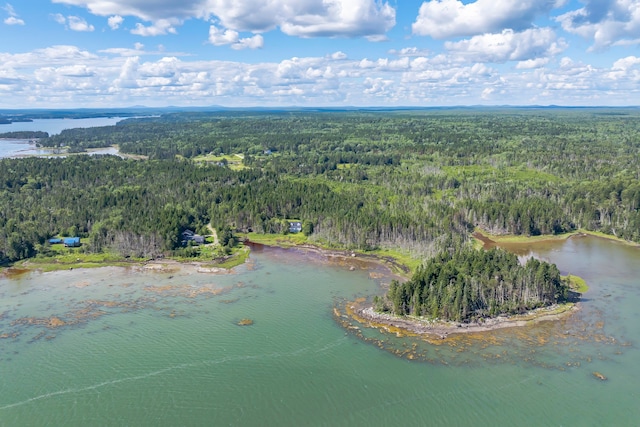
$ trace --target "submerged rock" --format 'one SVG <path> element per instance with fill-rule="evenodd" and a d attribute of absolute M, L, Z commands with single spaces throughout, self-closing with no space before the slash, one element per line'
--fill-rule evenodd
<path fill-rule="evenodd" d="M 599 372 L 594 372 L 592 373 L 594 377 L 600 380 L 605 381 L 607 380 L 607 377 L 601 373 Z"/>
<path fill-rule="evenodd" d="M 255 322 L 251 319 L 246 318 L 242 319 L 237 323 L 237 325 L 242 326 L 247 326 L 255 324 L 253 323 Z"/>

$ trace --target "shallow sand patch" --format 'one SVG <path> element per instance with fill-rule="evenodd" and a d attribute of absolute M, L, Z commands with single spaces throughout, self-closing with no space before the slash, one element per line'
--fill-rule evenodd
<path fill-rule="evenodd" d="M 368 326 L 405 331 L 411 334 L 425 334 L 434 335 L 444 339 L 453 334 L 487 332 L 504 328 L 519 327 L 542 321 L 556 320 L 569 315 L 579 309 L 579 304 L 561 306 L 557 305 L 534 310 L 522 315 L 506 316 L 501 316 L 479 322 L 466 323 L 437 321 L 424 319 L 397 316 L 375 312 L 372 306 L 361 307 L 356 304 L 349 307 L 348 314 L 357 321 Z"/>

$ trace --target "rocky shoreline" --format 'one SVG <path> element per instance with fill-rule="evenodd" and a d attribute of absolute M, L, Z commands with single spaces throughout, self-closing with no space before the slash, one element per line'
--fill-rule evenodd
<path fill-rule="evenodd" d="M 397 316 L 375 312 L 372 306 L 359 307 L 351 306 L 355 319 L 376 327 L 382 327 L 397 328 L 412 333 L 421 335 L 425 334 L 434 335 L 442 339 L 454 334 L 486 332 L 504 328 L 519 327 L 542 321 L 556 320 L 569 315 L 579 309 L 579 303 L 568 306 L 562 306 L 556 305 L 534 310 L 522 315 L 506 316 L 501 316 L 494 318 L 486 319 L 482 322 L 463 323 L 459 322 L 434 321 L 423 319 Z"/>
<path fill-rule="evenodd" d="M 411 269 L 407 266 L 399 262 L 392 257 L 369 254 L 348 250 L 334 249 L 330 249 L 307 243 L 289 246 L 270 245 L 262 243 L 253 242 L 248 239 L 245 241 L 251 245 L 278 247 L 284 249 L 293 249 L 313 253 L 328 258 L 337 258 L 345 260 L 353 259 L 353 260 L 376 263 L 388 267 L 391 271 L 395 270 L 403 275 L 407 276 L 411 273 Z M 399 277 L 401 279 L 406 279 L 406 277 Z"/>

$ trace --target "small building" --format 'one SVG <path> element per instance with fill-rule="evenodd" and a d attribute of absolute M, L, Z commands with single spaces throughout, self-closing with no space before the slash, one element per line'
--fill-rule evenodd
<path fill-rule="evenodd" d="M 80 241 L 80 237 L 68 237 L 63 239 L 64 246 L 67 247 L 80 247 L 81 245 Z"/>
<path fill-rule="evenodd" d="M 182 232 L 182 245 L 185 246 L 191 241 L 198 245 L 206 243 L 205 242 L 205 238 L 202 236 L 197 234 L 193 231 L 187 229 Z"/>
<path fill-rule="evenodd" d="M 293 222 L 289 222 L 289 232 L 292 233 L 297 233 L 302 231 L 302 225 L 300 221 L 291 221 Z"/>
<path fill-rule="evenodd" d="M 63 239 L 59 238 L 52 238 L 48 240 L 49 244 L 61 244 L 63 243 Z"/>

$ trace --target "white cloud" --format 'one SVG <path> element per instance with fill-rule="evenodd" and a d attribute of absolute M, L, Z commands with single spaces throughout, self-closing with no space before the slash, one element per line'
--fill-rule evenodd
<path fill-rule="evenodd" d="M 164 56 L 169 55 L 177 57 L 180 56 L 191 56 L 191 54 L 183 52 L 174 52 L 168 53 L 162 45 L 158 45 L 155 50 L 145 50 L 145 45 L 136 41 L 133 48 L 109 48 L 100 50 L 97 52 L 126 57 L 149 55 L 153 55 L 155 56 L 160 55 Z"/>
<path fill-rule="evenodd" d="M 621 45 L 640 44 L 640 2 L 636 0 L 585 0 L 585 7 L 560 15 L 556 19 L 565 31 L 576 34 L 593 41 L 592 50 L 600 50 L 615 45 Z"/>
<path fill-rule="evenodd" d="M 118 15 L 113 15 L 115 16 L 110 16 L 108 19 L 108 24 L 111 29 L 114 30 L 118 29 L 122 23 L 123 23 L 124 19 L 122 16 Z"/>
<path fill-rule="evenodd" d="M 83 19 L 79 17 L 75 16 L 70 16 L 67 18 L 69 29 L 74 31 L 83 32 L 90 32 L 94 31 L 94 26 L 89 24 Z"/>
<path fill-rule="evenodd" d="M 232 30 L 224 30 L 220 29 L 211 24 L 209 32 L 209 42 L 214 45 L 219 46 L 236 43 L 239 38 L 239 32 Z"/>
<path fill-rule="evenodd" d="M 495 91 L 495 88 L 485 88 L 482 92 L 481 94 L 481 98 L 485 100 L 488 99 L 490 99 L 491 93 L 492 95 Z"/>
<path fill-rule="evenodd" d="M 90 32 L 94 31 L 94 27 L 86 22 L 86 20 L 76 16 L 70 16 L 66 17 L 58 13 L 51 15 L 54 20 L 58 23 L 73 31 L 82 32 Z"/>
<path fill-rule="evenodd" d="M 0 67 L 0 85 L 7 85 L 18 84 L 24 82 L 24 79 L 19 75 L 17 71 L 12 68 L 4 66 L 6 67 Z"/>
<path fill-rule="evenodd" d="M 25 24 L 24 20 L 20 19 L 18 14 L 15 11 L 15 10 L 11 4 L 7 3 L 2 9 L 9 15 L 3 22 L 7 25 L 25 25 Z"/>
<path fill-rule="evenodd" d="M 442 39 L 450 37 L 469 36 L 487 33 L 496 33 L 504 29 L 523 30 L 531 27 L 534 19 L 541 15 L 547 14 L 550 10 L 563 4 L 565 0 L 478 0 L 474 2 L 465 4 L 458 0 L 431 0 L 423 3 L 420 8 L 418 17 L 412 26 L 413 33 L 417 35 L 431 36 L 436 39 Z"/>
<path fill-rule="evenodd" d="M 53 3 L 64 4 L 87 8 L 92 14 L 100 16 L 111 16 L 115 15 L 124 16 L 133 16 L 149 22 L 165 19 L 176 18 L 182 20 L 192 17 L 205 17 L 209 15 L 206 12 L 208 0 L 183 0 L 179 1 L 171 0 L 155 0 L 151 1 L 147 0 L 52 0 Z"/>
<path fill-rule="evenodd" d="M 622 58 L 614 62 L 614 63 L 612 67 L 613 70 L 627 70 L 635 66 L 640 64 L 640 59 L 639 57 L 631 56 L 627 56 L 629 57 Z"/>
<path fill-rule="evenodd" d="M 347 59 L 347 55 L 343 52 L 341 51 L 337 51 L 330 55 L 330 58 L 334 60 L 342 60 Z"/>
<path fill-rule="evenodd" d="M 249 63 L 178 57 L 170 53 L 158 58 L 149 58 L 141 44 L 127 50 L 126 56 L 112 49 L 96 54 L 71 46 L 56 46 L 17 54 L 0 52 L 0 95 L 5 103 L 26 108 L 35 103 L 43 107 L 72 107 L 82 104 L 89 106 L 122 106 L 140 104 L 155 106 L 178 105 L 209 105 L 213 103 L 232 106 L 325 105 L 409 105 L 528 104 L 532 103 L 586 105 L 601 104 L 620 105 L 637 103 L 640 80 L 640 57 L 630 56 L 613 61 L 610 66 L 598 67 L 567 57 L 552 62 L 545 56 L 517 61 L 514 67 L 491 67 L 486 64 L 459 60 L 460 52 L 447 52 L 430 57 L 420 56 L 349 58 L 339 52 L 316 57 L 296 57 L 274 62 Z M 528 56 L 518 53 L 517 45 L 508 38 L 507 50 L 496 49 L 489 43 L 491 54 L 498 58 L 518 58 Z M 484 47 L 489 39 L 475 39 Z"/>
<path fill-rule="evenodd" d="M 516 69 L 531 69 L 538 68 L 542 67 L 546 65 L 550 62 L 550 58 L 536 58 L 534 59 L 530 59 L 518 62 L 516 65 Z"/>
<path fill-rule="evenodd" d="M 236 50 L 249 49 L 256 49 L 264 47 L 264 38 L 258 34 L 251 37 L 243 38 L 239 39 L 237 42 L 232 44 L 231 47 Z"/>
<path fill-rule="evenodd" d="M 423 49 L 415 47 L 406 47 L 408 48 L 403 48 L 399 50 L 391 49 L 388 53 L 392 55 L 395 55 L 403 57 L 420 57 L 427 56 L 432 52 L 428 49 Z"/>
<path fill-rule="evenodd" d="M 209 43 L 217 46 L 230 45 L 233 49 L 240 50 L 248 48 L 253 49 L 262 48 L 264 44 L 264 41 L 262 36 L 258 34 L 247 38 L 241 38 L 237 31 L 227 29 L 225 30 L 220 29 L 211 24 L 209 32 Z"/>
<path fill-rule="evenodd" d="M 101 16 L 132 16 L 151 23 L 151 27 L 146 27 L 140 24 L 134 29 L 135 34 L 154 35 L 164 34 L 171 31 L 158 31 L 158 21 L 172 22 L 174 28 L 190 18 L 209 20 L 214 17 L 221 27 L 234 31 L 241 31 L 257 33 L 271 30 L 279 27 L 286 34 L 301 37 L 365 37 L 376 42 L 386 38 L 384 34 L 395 26 L 395 9 L 385 0 L 183 0 L 179 2 L 172 0 L 51 0 L 54 2 L 87 8 L 93 14 Z M 258 39 L 242 43 L 255 45 Z"/>
<path fill-rule="evenodd" d="M 303 37 L 334 37 L 338 36 L 351 37 L 367 36 L 372 41 L 380 41 L 387 38 L 383 35 L 395 25 L 395 10 L 387 3 L 379 3 L 372 0 L 325 0 L 321 2 L 308 2 L 310 7 L 305 8 L 295 15 L 291 15 L 278 24 L 285 34 Z"/>
<path fill-rule="evenodd" d="M 57 13 L 50 16 L 59 24 L 64 25 L 66 24 L 66 18 L 61 14 Z"/>
<path fill-rule="evenodd" d="M 143 36 L 145 37 L 150 36 L 155 36 L 168 34 L 177 34 L 176 26 L 181 24 L 181 22 L 177 20 L 173 19 L 159 19 L 161 20 L 154 21 L 152 25 L 146 26 L 138 22 L 135 27 L 131 32 L 133 34 Z"/>
<path fill-rule="evenodd" d="M 80 64 L 72 65 L 60 67 L 56 70 L 61 75 L 69 77 L 91 77 L 95 75 L 95 72 L 91 70 L 88 66 Z"/>
<path fill-rule="evenodd" d="M 25 25 L 25 24 L 24 20 L 21 19 L 14 16 L 10 16 L 3 21 L 5 25 Z"/>
<path fill-rule="evenodd" d="M 524 61 L 556 55 L 566 48 L 566 44 L 562 39 L 557 41 L 555 32 L 549 28 L 537 28 L 526 30 L 522 32 L 515 32 L 509 29 L 496 34 L 486 34 L 475 36 L 470 39 L 454 42 L 445 42 L 444 46 L 448 51 L 462 56 L 468 60 L 480 62 L 490 62 L 499 63 L 509 61 Z"/>

